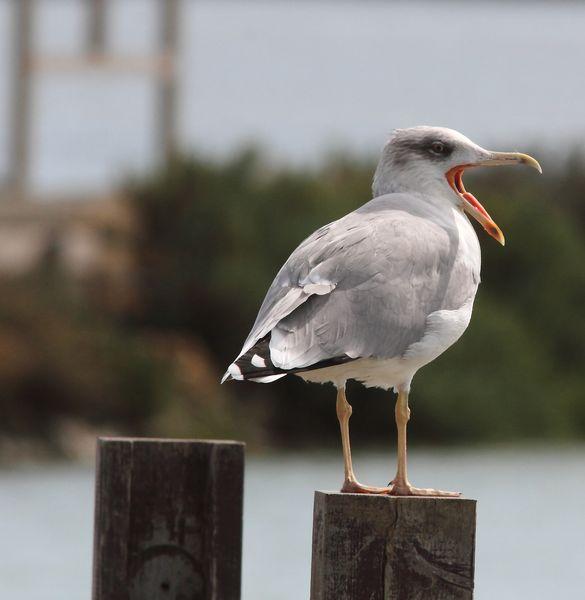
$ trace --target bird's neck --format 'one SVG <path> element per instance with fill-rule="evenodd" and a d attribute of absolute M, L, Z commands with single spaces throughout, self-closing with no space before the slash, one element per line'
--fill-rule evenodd
<path fill-rule="evenodd" d="M 421 194 L 439 199 L 444 199 L 447 207 L 457 205 L 457 198 L 453 193 L 444 175 L 439 172 L 429 172 L 425 165 L 411 164 L 406 168 L 397 166 L 387 157 L 383 156 L 378 165 L 373 180 L 372 190 L 374 198 L 387 194 L 396 193 L 412 193 Z"/>

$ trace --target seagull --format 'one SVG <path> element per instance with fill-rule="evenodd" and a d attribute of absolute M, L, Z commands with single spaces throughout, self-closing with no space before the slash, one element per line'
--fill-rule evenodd
<path fill-rule="evenodd" d="M 292 373 L 310 382 L 331 383 L 337 388 L 336 411 L 340 427 L 344 464 L 344 481 L 340 492 L 388 494 L 399 496 L 459 496 L 459 493 L 412 487 L 407 475 L 407 424 L 410 418 L 409 395 L 413 377 L 420 368 L 434 360 L 459 339 L 469 324 L 480 279 L 481 252 L 478 237 L 468 217 L 475 219 L 493 239 L 504 245 L 504 234 L 482 205 L 464 186 L 462 177 L 467 168 L 523 164 L 542 172 L 539 162 L 525 153 L 488 151 L 455 130 L 439 127 L 420 126 L 395 130 L 384 147 L 373 180 L 373 198 L 358 209 L 317 230 L 297 247 L 277 274 L 266 295 L 253 326 L 236 360 L 229 366 L 221 383 L 229 379 L 269 383 Z M 397 432 L 397 472 L 386 488 L 361 485 L 353 472 L 348 423 L 353 410 L 344 393 L 347 380 L 355 380 L 367 386 L 396 392 L 395 417 Z"/>

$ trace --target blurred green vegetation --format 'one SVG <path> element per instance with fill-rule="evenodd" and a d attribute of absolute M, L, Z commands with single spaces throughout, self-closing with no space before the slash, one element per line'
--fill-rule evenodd
<path fill-rule="evenodd" d="M 106 422 L 131 433 L 191 436 L 234 436 L 252 443 L 300 447 L 309 444 L 337 444 L 338 433 L 332 388 L 306 384 L 293 376 L 269 385 L 232 382 L 220 387 L 219 376 L 237 354 L 271 280 L 296 245 L 320 225 L 338 218 L 369 199 L 374 161 L 337 156 L 313 170 L 272 167 L 252 149 L 222 164 L 189 157 L 178 161 L 169 168 L 130 185 L 126 197 L 137 225 L 133 247 L 135 302 L 116 312 L 89 300 L 82 290 L 71 291 L 66 275 L 47 268 L 0 295 L 0 320 L 22 347 L 20 352 L 34 354 L 36 367 L 21 373 L 17 368 L 0 370 L 1 404 L 8 417 L 1 426 L 15 431 L 34 428 L 43 433 L 51 414 L 72 414 L 100 426 Z M 585 159 L 577 154 L 562 163 L 543 160 L 544 176 L 522 169 L 496 169 L 468 173 L 465 183 L 488 209 L 507 237 L 505 249 L 479 230 L 483 253 L 482 282 L 470 328 L 458 343 L 415 377 L 412 395 L 411 437 L 431 443 L 466 443 L 531 439 L 585 438 Z M 347 395 L 354 406 L 351 435 L 362 443 L 393 442 L 393 397 L 388 393 L 364 388 L 352 384 Z M 35 394 L 27 386 L 38 386 Z"/>
<path fill-rule="evenodd" d="M 508 440 L 520 437 L 583 437 L 585 433 L 585 210 L 585 160 L 577 155 L 547 170 L 542 177 L 523 169 L 499 169 L 467 174 L 468 183 L 505 231 L 508 243 L 504 249 L 480 231 L 483 254 L 483 279 L 471 326 L 460 342 L 417 375 L 414 381 L 412 435 L 433 442 Z M 258 154 L 250 150 L 223 165 L 188 159 L 134 188 L 132 197 L 142 233 L 138 249 L 142 274 L 142 310 L 137 325 L 170 328 L 200 337 L 221 369 L 235 357 L 250 327 L 267 288 L 278 269 L 297 244 L 319 226 L 344 214 L 369 199 L 374 162 L 337 157 L 314 171 L 269 168 Z M 231 383 L 226 386 L 242 405 L 261 405 L 272 441 L 295 445 L 337 439 L 333 390 L 287 378 L 271 385 Z M 356 385 L 349 391 L 356 410 L 352 425 L 355 436 L 377 442 L 392 433 L 392 400 L 387 393 L 367 391 Z"/>

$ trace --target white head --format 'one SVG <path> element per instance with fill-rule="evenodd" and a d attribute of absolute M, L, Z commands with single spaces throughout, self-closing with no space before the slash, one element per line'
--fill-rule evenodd
<path fill-rule="evenodd" d="M 476 198 L 464 189 L 462 178 L 463 171 L 469 167 L 526 164 L 542 172 L 539 163 L 529 155 L 513 152 L 496 152 L 485 150 L 455 130 L 439 127 L 420 126 L 412 128 L 395 130 L 385 146 L 374 176 L 373 187 L 373 197 L 395 192 L 423 193 L 437 200 L 459 206 L 480 222 L 489 234 L 503 244 L 504 240 L 502 232 Z"/>

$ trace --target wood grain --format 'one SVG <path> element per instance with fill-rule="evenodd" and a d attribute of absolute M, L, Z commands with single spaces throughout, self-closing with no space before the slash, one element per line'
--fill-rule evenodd
<path fill-rule="evenodd" d="M 314 510 L 313 552 L 310 600 L 467 600 L 473 598 L 476 510 L 476 501 L 468 499 L 436 498 L 414 498 L 316 492 Z"/>
<path fill-rule="evenodd" d="M 102 438 L 98 440 L 96 486 L 93 600 L 238 600 L 240 596 L 243 492 L 244 445 L 238 442 L 115 438 Z"/>

